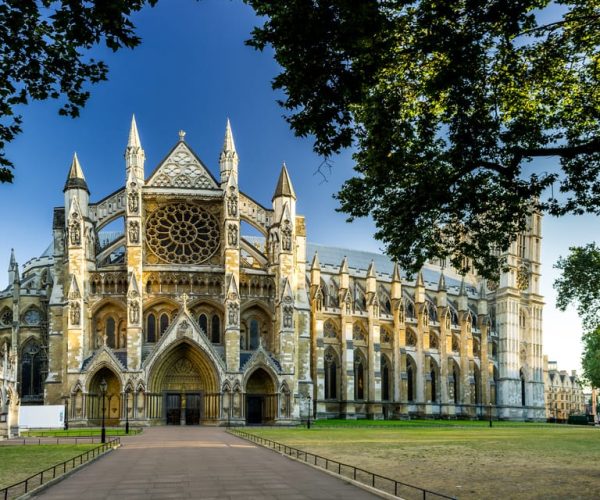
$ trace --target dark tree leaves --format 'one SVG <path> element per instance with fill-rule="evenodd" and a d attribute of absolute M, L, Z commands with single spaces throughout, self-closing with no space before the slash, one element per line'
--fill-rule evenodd
<path fill-rule="evenodd" d="M 76 118 L 90 96 L 84 85 L 106 80 L 108 68 L 102 61 L 86 58 L 85 52 L 101 42 L 114 51 L 124 48 L 134 48 L 140 43 L 129 16 L 146 5 L 154 6 L 158 0 L 56 0 L 0 0 L 0 182 L 11 182 L 13 178 L 13 165 L 6 156 L 5 148 L 21 130 L 22 117 L 18 113 L 18 106 L 28 104 L 31 100 L 64 99 L 58 113 Z"/>
<path fill-rule="evenodd" d="M 486 276 L 495 277 L 502 263 L 501 255 L 525 226 L 527 216 L 537 210 L 556 215 L 600 211 L 600 99 L 599 72 L 600 8 L 595 1 L 561 1 L 565 14 L 542 26 L 535 17 L 552 3 L 547 0 L 438 0 L 434 1 L 366 0 L 358 2 L 347 0 L 246 0 L 267 21 L 254 31 L 249 44 L 261 50 L 270 44 L 283 71 L 273 81 L 274 88 L 283 90 L 287 98 L 281 103 L 296 134 L 314 137 L 314 151 L 326 157 L 354 145 L 357 175 L 346 182 L 339 193 L 340 209 L 352 218 L 370 215 L 377 225 L 376 237 L 385 243 L 388 253 L 408 268 L 416 271 L 427 259 L 449 257 L 458 268 L 473 267 Z M 558 156 L 561 168 L 542 173 L 531 171 L 531 158 Z"/>

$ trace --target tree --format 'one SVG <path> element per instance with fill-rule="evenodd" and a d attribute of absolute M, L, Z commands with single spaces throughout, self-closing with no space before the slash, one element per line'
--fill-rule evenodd
<path fill-rule="evenodd" d="M 465 271 L 471 266 L 487 277 L 496 277 L 503 262 L 501 251 L 506 251 L 533 211 L 541 211 L 557 216 L 587 212 L 600 213 L 600 5 L 597 0 L 420 0 L 288 0 L 246 0 L 266 21 L 254 30 L 249 45 L 261 50 L 271 45 L 282 71 L 271 84 L 286 94 L 280 103 L 287 112 L 287 121 L 298 136 L 314 136 L 314 150 L 327 159 L 346 147 L 354 147 L 356 176 L 346 181 L 337 195 L 341 209 L 350 219 L 371 215 L 377 227 L 375 237 L 383 242 L 388 254 L 415 272 L 427 259 L 451 257 L 453 265 Z M 557 156 L 559 168 L 535 172 L 532 158 Z M 540 23 L 539 18 L 553 16 L 551 22 Z"/>
<path fill-rule="evenodd" d="M 85 56 L 87 50 L 102 42 L 114 52 L 124 47 L 132 48 L 140 44 L 140 38 L 136 36 L 129 16 L 146 5 L 154 6 L 158 0 L 2 0 L 0 7 L 0 183 L 12 182 L 14 166 L 5 153 L 6 145 L 21 132 L 22 116 L 18 114 L 18 108 L 33 100 L 64 99 L 58 113 L 76 118 L 90 96 L 84 85 L 106 80 L 108 69 L 105 63 Z"/>
<path fill-rule="evenodd" d="M 558 294 L 557 307 L 563 311 L 570 305 L 574 305 L 582 321 L 584 329 L 583 340 L 584 347 L 582 358 L 583 377 L 594 387 L 600 387 L 600 249 L 594 242 L 583 247 L 571 247 L 569 256 L 560 259 L 554 267 L 561 271 L 561 276 L 555 281 L 554 286 Z"/>

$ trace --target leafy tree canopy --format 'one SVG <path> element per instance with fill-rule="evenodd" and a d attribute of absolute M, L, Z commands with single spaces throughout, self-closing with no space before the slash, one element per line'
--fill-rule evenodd
<path fill-rule="evenodd" d="M 553 283 L 558 295 L 557 302 L 557 307 L 563 311 L 570 305 L 574 305 L 583 322 L 584 330 L 583 340 L 584 348 L 582 358 L 583 377 L 594 387 L 600 387 L 600 249 L 594 242 L 583 247 L 572 247 L 568 256 L 564 258 L 560 258 L 555 267 L 561 271 L 561 276 Z"/>
<path fill-rule="evenodd" d="M 341 210 L 353 218 L 371 215 L 377 227 L 376 237 L 383 242 L 388 253 L 408 269 L 417 270 L 427 259 L 450 257 L 454 265 L 466 271 L 470 265 L 487 277 L 495 277 L 503 262 L 499 251 L 504 251 L 526 225 L 527 215 L 538 210 L 557 216 L 587 212 L 600 213 L 600 3 L 596 0 L 414 0 L 246 0 L 265 20 L 247 43 L 259 50 L 271 45 L 282 71 L 273 81 L 273 88 L 284 90 L 287 119 L 297 135 L 314 137 L 314 150 L 326 158 L 347 147 L 355 147 L 356 176 L 346 181 L 337 195 Z M 559 167 L 536 173 L 530 162 L 534 157 L 557 156 Z M 540 22 L 551 14 L 555 19 Z"/>
<path fill-rule="evenodd" d="M 133 48 L 140 43 L 129 16 L 146 5 L 154 5 L 158 0 L 0 0 L 0 182 L 11 182 L 13 178 L 13 165 L 6 156 L 5 147 L 21 130 L 22 118 L 18 113 L 18 107 L 33 100 L 64 99 L 58 113 L 76 118 L 89 97 L 89 92 L 84 89 L 86 84 L 106 80 L 108 68 L 104 62 L 85 57 L 85 51 L 102 42 L 114 52 L 124 47 Z"/>

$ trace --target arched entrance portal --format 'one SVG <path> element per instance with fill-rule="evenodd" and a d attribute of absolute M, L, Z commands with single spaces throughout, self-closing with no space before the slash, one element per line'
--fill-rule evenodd
<path fill-rule="evenodd" d="M 259 424 L 269 422 L 275 419 L 277 415 L 277 396 L 273 379 L 265 369 L 261 368 L 257 368 L 248 379 L 246 385 L 246 416 L 248 424 Z"/>
<path fill-rule="evenodd" d="M 115 373 L 106 366 L 97 371 L 91 380 L 87 400 L 87 413 L 90 419 L 99 426 L 102 419 L 102 412 L 104 409 L 105 425 L 110 426 L 115 426 L 119 425 L 121 416 L 121 382 Z M 101 382 L 105 380 L 107 388 L 103 398 L 101 388 Z"/>
<path fill-rule="evenodd" d="M 215 421 L 220 418 L 220 385 L 218 371 L 206 353 L 196 346 L 183 341 L 164 355 L 151 374 L 149 385 L 149 391 L 147 404 L 148 418 L 158 423 L 163 422 L 169 425 L 196 425 L 202 422 Z"/>

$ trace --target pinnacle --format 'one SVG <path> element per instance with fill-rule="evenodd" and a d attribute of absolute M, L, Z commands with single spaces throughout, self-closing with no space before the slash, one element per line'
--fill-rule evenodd
<path fill-rule="evenodd" d="M 135 118 L 135 115 L 132 115 L 131 127 L 130 128 L 128 143 L 127 148 L 141 148 L 141 143 L 140 139 Z"/>
<path fill-rule="evenodd" d="M 76 188 L 83 189 L 89 193 L 89 192 L 83 171 L 79 162 L 78 157 L 76 153 L 74 153 L 73 159 L 71 164 L 69 170 L 68 176 L 64 187 L 63 192 L 69 189 Z"/>
<path fill-rule="evenodd" d="M 292 197 L 290 198 L 296 199 L 296 197 L 289 175 L 285 162 L 284 161 L 273 198 L 274 199 L 281 196 Z"/>
<path fill-rule="evenodd" d="M 440 278 L 438 284 L 438 291 L 446 291 L 446 284 L 445 277 L 443 271 L 442 271 L 440 275 Z"/>
<path fill-rule="evenodd" d="M 320 269 L 320 264 L 318 254 L 319 253 L 315 251 L 311 266 L 311 270 L 315 270 Z"/>
<path fill-rule="evenodd" d="M 416 285 L 417 286 L 424 286 L 424 280 L 423 276 L 422 271 L 419 271 L 417 278 Z"/>
<path fill-rule="evenodd" d="M 236 152 L 236 150 L 233 135 L 229 118 L 227 120 L 224 140 L 223 147 L 223 152 L 227 153 Z"/>
<path fill-rule="evenodd" d="M 368 268 L 367 273 L 367 277 L 376 277 L 375 272 L 375 265 L 374 260 L 371 260 L 371 262 Z"/>

